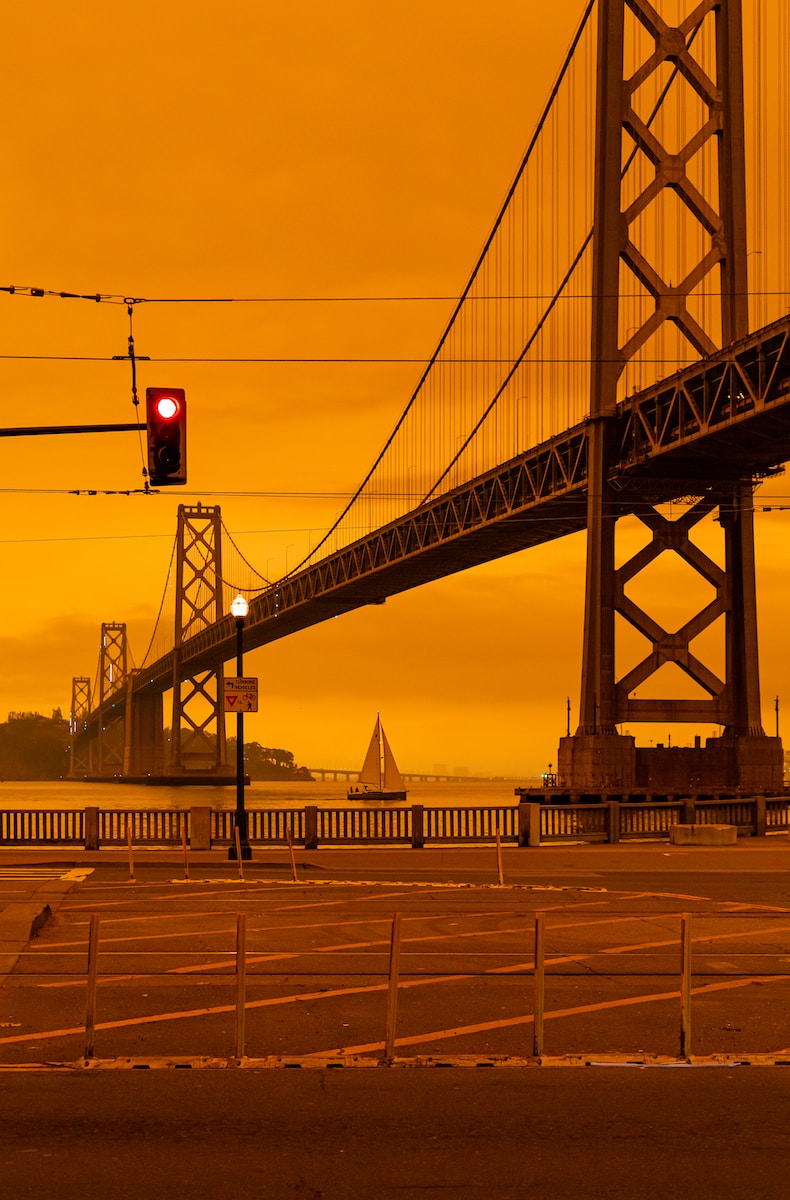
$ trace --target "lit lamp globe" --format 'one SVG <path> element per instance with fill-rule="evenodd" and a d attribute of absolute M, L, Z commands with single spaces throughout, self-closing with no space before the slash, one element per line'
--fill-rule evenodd
<path fill-rule="evenodd" d="M 231 605 L 231 614 L 238 620 L 243 620 L 248 613 L 249 607 L 247 600 L 239 594 L 233 601 Z"/>

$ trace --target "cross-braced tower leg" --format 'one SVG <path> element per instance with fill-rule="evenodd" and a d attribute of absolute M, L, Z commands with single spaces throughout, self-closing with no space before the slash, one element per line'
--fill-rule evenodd
<path fill-rule="evenodd" d="M 101 629 L 99 676 L 99 704 L 103 705 L 117 694 L 122 694 L 128 683 L 127 631 L 125 623 L 103 623 Z M 123 706 L 120 717 L 114 717 L 111 709 L 99 724 L 97 747 L 98 759 L 96 774 L 119 776 L 124 774 L 127 723 L 126 718 L 127 706 Z"/>
<path fill-rule="evenodd" d="M 566 785 L 580 791 L 688 791 L 692 769 L 696 791 L 779 786 L 782 780 L 781 745 L 763 733 L 760 714 L 751 478 L 718 478 L 714 467 L 701 480 L 678 483 L 678 498 L 694 491 L 700 499 L 688 519 L 669 521 L 646 504 L 641 516 L 653 535 L 650 546 L 618 570 L 615 566 L 615 532 L 620 511 L 612 480 L 614 418 L 625 365 L 669 323 L 691 357 L 708 355 L 748 333 L 741 0 L 688 0 L 686 15 L 675 28 L 663 21 L 658 0 L 600 0 L 591 351 L 591 412 L 588 441 L 588 547 L 580 721 L 576 736 L 561 739 L 558 770 Z M 714 600 L 677 630 L 666 630 L 628 597 L 624 585 L 661 553 L 673 550 L 716 591 Z M 656 750 L 636 749 L 635 738 L 618 733 L 620 723 L 700 721 L 719 723 L 725 732 L 687 760 Z M 667 662 L 679 667 L 704 692 L 703 699 L 635 699 L 633 691 Z M 618 681 L 616 674 L 616 617 L 618 613 L 647 639 L 651 648 L 645 659 Z M 717 506 L 723 532 L 725 565 L 719 569 L 688 537 L 692 524 Z M 724 621 L 725 680 L 695 657 L 689 645 L 714 619 Z M 661 268 L 664 226 L 689 233 L 677 255 L 675 281 Z M 718 304 L 710 304 L 711 280 L 718 279 Z M 626 72 L 625 45 L 634 60 Z"/>
<path fill-rule="evenodd" d="M 180 667 L 180 650 L 184 641 L 223 617 L 221 546 L 221 514 L 218 506 L 198 506 L 180 505 L 178 511 L 177 560 L 172 730 L 168 771 L 174 773 L 229 774 L 226 755 L 222 666 L 206 670 L 188 678 L 182 678 Z"/>
<path fill-rule="evenodd" d="M 70 759 L 69 778 L 81 778 L 90 774 L 91 765 L 90 758 L 90 743 L 85 734 L 87 720 L 91 707 L 91 683 L 89 677 L 75 677 L 72 681 L 72 693 L 69 717 Z"/>

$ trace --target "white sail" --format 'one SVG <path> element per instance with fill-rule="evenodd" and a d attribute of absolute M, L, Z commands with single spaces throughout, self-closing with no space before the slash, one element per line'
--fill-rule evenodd
<path fill-rule="evenodd" d="M 366 790 L 377 792 L 399 792 L 404 790 L 404 783 L 381 723 L 378 713 L 376 722 L 362 767 L 358 776 L 358 783 Z"/>
<path fill-rule="evenodd" d="M 373 732 L 363 764 L 358 776 L 358 782 L 364 786 L 381 790 L 383 781 L 382 742 L 380 720 L 377 716 L 376 725 Z"/>
<path fill-rule="evenodd" d="M 383 767 L 382 771 L 383 789 L 388 790 L 402 790 L 405 785 L 393 755 L 387 739 L 379 720 L 378 724 L 381 735 Z"/>

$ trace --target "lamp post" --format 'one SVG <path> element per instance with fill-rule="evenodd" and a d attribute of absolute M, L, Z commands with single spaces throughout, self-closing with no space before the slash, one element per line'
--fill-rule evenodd
<path fill-rule="evenodd" d="M 251 860 L 252 852 L 248 838 L 248 826 L 244 792 L 244 749 L 243 712 L 240 705 L 236 713 L 237 725 L 236 766 L 236 804 L 234 822 L 234 828 L 238 829 L 240 854 L 242 860 Z M 236 672 L 239 677 L 243 677 L 243 629 L 249 606 L 247 600 L 239 594 L 231 603 L 231 611 L 236 621 L 236 639 L 237 653 Z M 228 859 L 237 860 L 235 837 L 228 850 Z"/>

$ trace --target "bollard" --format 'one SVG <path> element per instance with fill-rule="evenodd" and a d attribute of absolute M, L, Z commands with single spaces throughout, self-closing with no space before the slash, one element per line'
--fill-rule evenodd
<path fill-rule="evenodd" d="M 691 1042 L 691 914 L 683 914 L 681 918 L 681 959 L 680 982 L 681 1008 L 680 1035 L 680 1057 L 686 1059 L 690 1056 Z"/>
<path fill-rule="evenodd" d="M 93 913 L 90 918 L 88 949 L 87 983 L 85 1029 L 85 1042 L 84 1059 L 93 1058 L 94 1050 L 98 950 L 99 916 Z"/>
<path fill-rule="evenodd" d="M 238 876 L 240 881 L 245 881 L 243 863 L 241 852 L 239 829 L 237 825 L 234 825 L 234 836 L 238 869 Z"/>
<path fill-rule="evenodd" d="M 500 828 L 498 822 L 495 829 L 496 845 L 498 885 L 503 887 L 504 883 L 502 852 Z"/>
<path fill-rule="evenodd" d="M 389 983 L 387 1001 L 386 1029 L 383 1058 L 390 1061 L 394 1057 L 397 1017 L 398 982 L 399 974 L 401 913 L 395 913 L 393 916 L 391 938 L 389 972 Z"/>
<path fill-rule="evenodd" d="M 545 967 L 545 914 L 539 911 L 535 916 L 535 941 L 533 970 L 534 974 L 534 1006 L 533 1029 L 533 1055 L 538 1058 L 542 1057 L 544 1044 Z"/>
<path fill-rule="evenodd" d="M 234 1058 L 238 1061 L 244 1057 L 245 1049 L 246 995 L 246 915 L 238 913 L 237 918 L 236 943 L 236 1014 Z"/>
<path fill-rule="evenodd" d="M 129 864 L 129 882 L 134 883 L 136 882 L 134 867 L 134 861 L 132 843 L 132 833 L 131 824 L 127 818 L 126 827 Z"/>
<path fill-rule="evenodd" d="M 293 882 L 298 882 L 297 870 L 294 853 L 292 834 L 290 826 L 286 826 L 286 836 L 289 849 Z"/>
<path fill-rule="evenodd" d="M 184 863 L 184 878 L 185 882 L 188 882 L 190 878 L 189 872 L 188 849 L 187 844 L 186 821 L 183 819 L 181 826 L 183 855 Z"/>

